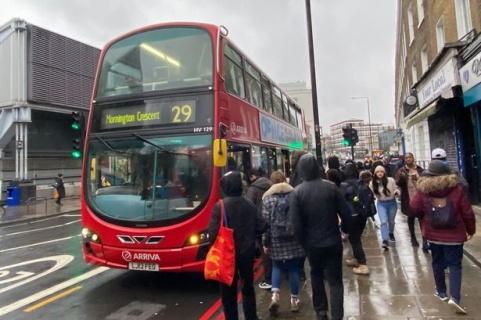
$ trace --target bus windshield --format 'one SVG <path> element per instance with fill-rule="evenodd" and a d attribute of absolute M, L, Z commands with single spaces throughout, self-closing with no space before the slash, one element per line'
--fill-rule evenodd
<path fill-rule="evenodd" d="M 208 200 L 212 174 L 211 153 L 212 136 L 208 135 L 155 137 L 133 134 L 128 138 L 122 139 L 114 138 L 92 138 L 89 145 L 87 159 L 90 169 L 88 173 L 85 194 L 93 209 L 98 215 L 121 221 L 140 222 L 150 221 L 155 222 L 177 219 L 190 214 L 203 202 Z"/>
<path fill-rule="evenodd" d="M 135 93 L 172 89 L 179 89 L 197 86 L 208 86 L 213 84 L 213 47 L 212 40 L 207 31 L 203 29 L 191 27 L 167 27 L 135 34 L 117 42 L 107 49 L 101 65 L 96 92 L 96 99 L 104 97 L 117 96 Z"/>

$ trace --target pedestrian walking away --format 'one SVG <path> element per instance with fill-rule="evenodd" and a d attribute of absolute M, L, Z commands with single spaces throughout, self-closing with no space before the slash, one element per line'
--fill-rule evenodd
<path fill-rule="evenodd" d="M 272 186 L 272 182 L 267 178 L 262 176 L 262 172 L 261 167 L 257 169 L 252 169 L 249 176 L 251 183 L 248 187 L 246 197 L 253 202 L 257 209 L 258 216 L 262 216 L 262 198 L 264 193 Z M 256 253 L 260 256 L 264 269 L 263 280 L 259 284 L 259 288 L 268 290 L 272 287 L 271 283 L 272 269 L 272 262 L 270 258 L 262 249 L 262 240 L 261 236 L 259 236 L 256 243 Z"/>
<path fill-rule="evenodd" d="M 397 213 L 397 206 L 396 197 L 400 194 L 394 179 L 386 176 L 385 169 L 382 165 L 378 165 L 375 169 L 373 179 L 370 184 L 370 186 L 377 200 L 377 210 L 380 221 L 380 226 L 382 242 L 382 247 L 386 252 L 389 248 L 389 242 L 395 242 L 396 240 L 394 234 L 396 211 Z"/>
<path fill-rule="evenodd" d="M 427 169 L 418 180 L 417 185 L 418 190 L 410 202 L 411 213 L 423 220 L 422 226 L 424 235 L 430 244 L 432 257 L 432 267 L 436 288 L 435 296 L 449 304 L 456 313 L 463 314 L 468 313 L 461 305 L 461 290 L 463 250 L 464 242 L 471 240 L 476 231 L 475 217 L 470 202 L 456 176 L 441 160 L 433 160 Z M 447 265 L 449 269 L 449 291 L 450 297 L 448 297 L 444 270 Z"/>
<path fill-rule="evenodd" d="M 63 175 L 62 173 L 58 173 L 58 177 L 55 179 L 55 183 L 57 194 L 57 198 L 55 202 L 58 205 L 62 205 L 61 200 L 63 197 L 64 199 L 66 195 L 65 192 L 65 188 L 63 179 Z"/>
<path fill-rule="evenodd" d="M 230 171 L 223 176 L 220 181 L 220 187 L 223 194 L 224 207 L 229 225 L 234 231 L 234 239 L 236 256 L 235 258 L 236 268 L 232 285 L 220 284 L 223 308 L 225 319 L 232 320 L 238 320 L 237 287 L 238 279 L 242 279 L 242 303 L 245 320 L 254 320 L 258 319 L 257 314 L 255 290 L 254 289 L 254 277 L 253 270 L 254 266 L 255 248 L 256 237 L 261 235 L 267 228 L 267 224 L 264 218 L 258 216 L 256 207 L 252 202 L 242 195 L 242 178 L 240 173 Z M 208 229 L 209 240 L 213 243 L 216 239 L 219 228 L 220 220 L 220 205 L 218 201 L 214 207 Z"/>
<path fill-rule="evenodd" d="M 299 160 L 298 169 L 303 182 L 292 190 L 289 213 L 292 217 L 296 235 L 306 252 L 311 268 L 312 303 L 318 319 L 328 320 L 328 305 L 330 305 L 331 320 L 342 320 L 344 315 L 344 291 L 342 275 L 342 261 L 343 249 L 340 231 L 338 225 L 338 214 L 341 218 L 343 231 L 349 234 L 352 227 L 352 219 L 349 207 L 338 187 L 329 181 L 322 179 L 319 166 L 315 157 L 311 154 L 305 154 Z M 328 304 L 324 279 L 329 286 L 330 300 Z"/>
<path fill-rule="evenodd" d="M 404 165 L 396 171 L 395 179 L 401 193 L 400 197 L 401 207 L 401 212 L 407 216 L 407 221 L 411 239 L 411 245 L 414 247 L 420 247 L 415 232 L 415 221 L 419 220 L 420 229 L 422 229 L 422 221 L 411 215 L 410 211 L 409 202 L 414 195 L 417 189 L 416 185 L 419 177 L 423 171 L 423 168 L 415 164 L 414 154 L 407 152 L 404 157 Z M 423 236 L 422 244 L 423 242 L 422 248 L 424 252 L 428 251 L 429 247 L 425 238 Z"/>
<path fill-rule="evenodd" d="M 269 225 L 268 229 L 263 235 L 263 247 L 266 254 L 271 258 L 273 263 L 272 276 L 272 297 L 269 311 L 272 316 L 277 316 L 277 312 L 280 306 L 280 299 L 281 271 L 287 269 L 289 274 L 290 292 L 290 310 L 293 312 L 298 312 L 300 307 L 299 290 L 299 259 L 305 256 L 305 251 L 294 234 L 292 219 L 289 215 L 290 195 L 293 189 L 287 182 L 285 175 L 280 171 L 276 171 L 271 174 L 271 180 L 273 184 L 270 189 L 266 191 L 263 197 L 263 207 L 262 212 Z"/>

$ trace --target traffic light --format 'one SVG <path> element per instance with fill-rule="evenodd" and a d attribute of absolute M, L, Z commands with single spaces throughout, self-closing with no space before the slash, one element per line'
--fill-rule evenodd
<path fill-rule="evenodd" d="M 351 144 L 351 128 L 349 127 L 344 127 L 342 128 L 343 134 L 343 145 L 346 146 L 350 146 Z"/>
<path fill-rule="evenodd" d="M 82 112 L 74 111 L 72 114 L 71 128 L 73 131 L 73 138 L 74 136 L 72 148 L 71 155 L 74 159 L 80 159 L 82 156 L 83 143 L 84 127 L 84 116 Z"/>
<path fill-rule="evenodd" d="M 349 129 L 351 130 L 351 145 L 354 146 L 359 142 L 359 139 L 357 130 L 353 128 Z"/>

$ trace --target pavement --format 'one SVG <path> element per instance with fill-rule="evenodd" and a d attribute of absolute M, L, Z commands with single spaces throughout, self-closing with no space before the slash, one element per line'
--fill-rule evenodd
<path fill-rule="evenodd" d="M 445 303 L 434 296 L 434 281 L 431 269 L 431 257 L 419 248 L 411 247 L 409 233 L 405 216 L 398 211 L 396 219 L 395 236 L 397 241 L 390 244 L 390 250 L 382 251 L 379 229 L 369 221 L 363 235 L 363 245 L 367 258 L 367 264 L 370 270 L 370 275 L 362 276 L 354 274 L 350 268 L 345 265 L 343 271 L 345 320 L 382 320 L 448 319 L 481 320 L 481 247 L 481 206 L 473 206 L 477 221 L 477 232 L 472 239 L 464 244 L 464 251 L 461 305 L 466 309 L 468 315 L 458 315 Z M 316 319 L 311 297 L 311 286 L 308 263 L 306 263 L 307 279 L 302 284 L 300 291 L 301 309 L 296 313 L 290 312 L 288 280 L 283 280 L 281 287 L 281 302 L 278 317 L 272 317 L 268 312 L 271 296 L 270 291 L 261 289 L 256 285 L 258 313 L 261 319 Z M 80 210 L 80 199 L 74 197 L 62 199 L 62 206 L 56 205 L 52 199 L 35 203 L 7 207 L 5 216 L 0 220 L 0 227 L 64 214 Z M 352 258 L 349 243 L 345 241 L 344 258 Z M 218 312 L 215 319 L 224 319 Z M 419 227 L 416 225 L 419 240 Z M 240 319 L 244 319 L 240 311 Z"/>

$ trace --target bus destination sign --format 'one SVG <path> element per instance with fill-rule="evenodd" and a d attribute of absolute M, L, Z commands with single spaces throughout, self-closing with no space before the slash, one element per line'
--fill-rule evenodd
<path fill-rule="evenodd" d="M 116 108 L 110 108 L 102 110 L 100 130 L 119 128 L 127 128 L 167 124 L 188 123 L 195 122 L 196 100 L 189 100 L 187 101 L 178 101 L 155 103 L 150 103 L 143 105 L 132 106 Z"/>

